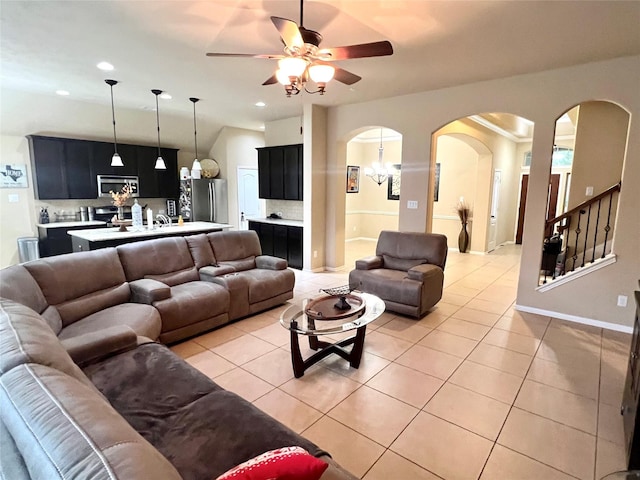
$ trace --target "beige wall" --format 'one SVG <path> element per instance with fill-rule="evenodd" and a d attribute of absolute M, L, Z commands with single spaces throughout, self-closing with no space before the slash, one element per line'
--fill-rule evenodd
<path fill-rule="evenodd" d="M 377 239 L 382 230 L 398 230 L 398 218 L 399 200 L 388 200 L 388 185 L 386 181 L 380 185 L 365 175 L 364 169 L 371 166 L 373 162 L 378 160 L 379 141 L 370 142 L 350 141 L 347 146 L 347 165 L 360 166 L 360 180 L 358 193 L 345 193 L 346 197 L 345 201 L 346 227 L 345 235 L 347 240 L 359 238 Z M 383 141 L 383 163 L 401 164 L 401 140 Z M 346 174 L 345 172 L 344 184 L 346 192 Z"/>
<path fill-rule="evenodd" d="M 328 166 L 327 193 L 327 241 L 338 245 L 344 241 L 344 217 L 336 213 L 344 206 L 343 179 L 346 156 L 345 142 L 368 125 L 386 125 L 403 135 L 402 155 L 403 159 L 400 211 L 400 230 L 425 232 L 430 214 L 428 207 L 431 141 L 431 134 L 453 120 L 484 112 L 507 112 L 526 118 L 534 122 L 533 156 L 527 205 L 517 303 L 522 306 L 584 318 L 631 325 L 633 318 L 632 292 L 637 286 L 637 277 L 640 270 L 640 257 L 637 253 L 637 239 L 640 235 L 640 189 L 624 189 L 620 200 L 616 243 L 617 263 L 547 292 L 537 291 L 547 189 L 556 118 L 563 112 L 584 101 L 595 99 L 608 99 L 622 105 L 633 114 L 640 115 L 640 91 L 637 87 L 637 80 L 640 76 L 640 55 L 554 70 L 362 103 L 336 107 L 329 110 Z M 632 122 L 623 178 L 629 185 L 640 180 L 640 123 Z M 327 265 L 331 266 L 343 264 L 342 250 L 328 249 Z M 615 307 L 618 294 L 628 295 L 630 301 L 626 308 Z M 407 209 L 407 200 L 418 201 L 418 209 Z"/>
<path fill-rule="evenodd" d="M 228 202 L 228 220 L 236 229 L 240 228 L 238 206 L 238 182 L 237 171 L 238 167 L 257 167 L 257 155 L 256 148 L 264 146 L 265 139 L 263 133 L 254 131 L 229 127 L 224 127 L 213 146 L 209 154 L 220 165 L 220 173 L 218 178 L 227 178 Z"/>

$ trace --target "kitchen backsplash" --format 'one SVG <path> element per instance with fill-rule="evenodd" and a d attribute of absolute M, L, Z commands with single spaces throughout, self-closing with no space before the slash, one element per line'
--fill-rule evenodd
<path fill-rule="evenodd" d="M 37 220 L 39 217 L 40 208 L 48 207 L 49 216 L 51 222 L 55 222 L 58 217 L 65 218 L 68 220 L 75 215 L 80 221 L 80 207 L 85 206 L 101 207 L 113 205 L 108 198 L 102 198 L 100 199 L 76 200 L 49 200 L 47 201 L 35 200 L 36 218 Z M 164 213 L 166 210 L 166 200 L 159 198 L 143 199 L 145 198 L 138 198 L 138 203 L 142 206 L 146 205 L 156 213 Z M 131 198 L 126 205 L 133 205 L 133 201 Z"/>
<path fill-rule="evenodd" d="M 267 216 L 271 214 L 281 212 L 282 214 L 282 218 L 292 220 L 298 220 L 302 221 L 304 216 L 303 203 L 302 201 L 278 200 L 272 200 L 266 199 L 266 212 Z"/>

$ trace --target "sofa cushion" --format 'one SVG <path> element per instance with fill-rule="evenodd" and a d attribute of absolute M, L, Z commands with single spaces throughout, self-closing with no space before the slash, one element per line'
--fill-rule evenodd
<path fill-rule="evenodd" d="M 59 339 L 67 339 L 76 336 L 117 325 L 125 325 L 131 328 L 137 335 L 147 337 L 155 340 L 159 337 L 161 329 L 161 320 L 160 315 L 154 307 L 148 305 L 129 303 L 124 303 L 103 310 L 88 316 L 79 321 L 72 324 L 63 329 L 59 335 Z"/>
<path fill-rule="evenodd" d="M 186 241 L 183 237 L 170 237 L 137 242 L 121 245 L 116 248 L 126 276 L 127 281 L 137 280 L 143 278 L 150 278 L 162 281 L 170 285 L 174 285 L 199 279 L 197 272 Z"/>
<path fill-rule="evenodd" d="M 446 236 L 438 234 L 432 234 L 405 232 L 386 231 L 381 231 L 376 248 L 376 255 L 381 256 L 385 255 L 401 259 L 425 259 L 427 263 L 440 266 L 444 270 L 447 254 L 447 241 Z"/>
<path fill-rule="evenodd" d="M 62 320 L 63 327 L 97 311 L 129 300 L 130 292 L 116 251 L 112 248 L 108 248 L 85 252 L 81 252 L 50 257 L 25 264 L 27 269 L 39 285 L 49 305 L 55 306 L 59 313 Z"/>
<path fill-rule="evenodd" d="M 196 267 L 199 269 L 206 266 L 213 266 L 217 263 L 210 243 L 206 234 L 201 234 L 184 237 L 190 250 L 191 255 Z"/>
<path fill-rule="evenodd" d="M 240 397 L 222 389 L 206 376 L 192 367 L 164 346 L 157 344 L 147 344 L 86 368 L 85 372 L 123 417 L 170 461 L 185 479 L 213 479 L 235 466 L 266 451 L 288 446 L 300 446 L 315 456 L 323 454 L 322 450 Z M 140 399 L 144 399 L 144 408 L 140 408 Z"/>
<path fill-rule="evenodd" d="M 41 314 L 48 306 L 47 300 L 39 286 L 27 269 L 22 265 L 14 265 L 0 270 L 0 297 L 8 299 L 27 306 L 37 313 Z"/>
<path fill-rule="evenodd" d="M 22 364 L 29 363 L 35 363 L 52 367 L 73 377 L 85 384 L 93 388 L 91 383 L 72 360 L 60 343 L 57 337 L 42 318 L 34 311 L 25 306 L 9 300 L 0 299 L 0 374 L 4 374 Z"/>
<path fill-rule="evenodd" d="M 289 291 L 293 290 L 295 282 L 295 274 L 290 270 L 277 270 L 253 269 L 253 270 L 242 272 L 238 272 L 239 275 L 246 279 L 249 285 L 249 303 L 252 304 L 274 297 Z"/>
<path fill-rule="evenodd" d="M 245 258 L 234 260 L 230 260 L 220 261 L 219 266 L 228 266 L 233 268 L 237 272 L 249 270 L 256 268 L 255 256 L 250 256 Z"/>
<path fill-rule="evenodd" d="M 155 302 L 152 305 L 159 310 L 162 321 L 162 332 L 166 332 L 226 313 L 229 309 L 230 295 L 224 287 L 204 281 L 196 281 L 171 287 L 171 298 Z"/>
<path fill-rule="evenodd" d="M 381 299 L 418 307 L 420 303 L 423 283 L 418 281 L 407 278 L 407 273 L 403 271 L 387 269 L 383 269 L 365 270 L 354 270 L 350 272 L 349 279 L 349 284 L 353 287 L 357 288 L 362 287 L 364 291 L 375 295 L 381 298 Z"/>
<path fill-rule="evenodd" d="M 150 445 L 106 402 L 94 391 L 73 378 L 57 370 L 37 364 L 23 364 L 0 377 L 0 415 L 24 459 L 30 475 L 34 480 L 59 478 L 70 479 L 166 479 L 177 480 L 181 478 L 173 466 L 155 449 Z"/>
<path fill-rule="evenodd" d="M 0 421 L 0 479 L 7 480 L 30 480 L 30 476 L 23 458 L 18 448 L 6 427 L 4 422 Z"/>
<path fill-rule="evenodd" d="M 396 270 L 407 271 L 413 267 L 422 264 L 426 263 L 426 259 L 397 258 L 389 255 L 383 255 L 384 268 L 392 269 Z"/>
<path fill-rule="evenodd" d="M 252 230 L 235 231 L 215 232 L 207 234 L 210 243 L 217 262 L 221 263 L 236 260 L 240 260 L 261 255 L 261 246 L 256 232 Z"/>

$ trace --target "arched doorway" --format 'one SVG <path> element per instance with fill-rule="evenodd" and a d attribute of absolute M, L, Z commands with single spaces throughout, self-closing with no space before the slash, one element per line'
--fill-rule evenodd
<path fill-rule="evenodd" d="M 374 254 L 377 239 L 381 230 L 397 230 L 399 221 L 400 176 L 402 159 L 402 135 L 395 131 L 384 127 L 370 127 L 352 138 L 347 144 L 346 152 L 345 225 L 345 264 L 347 268 L 352 268 L 356 259 Z"/>

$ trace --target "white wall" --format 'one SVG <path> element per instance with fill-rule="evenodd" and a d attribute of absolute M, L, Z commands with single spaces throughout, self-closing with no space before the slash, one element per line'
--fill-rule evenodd
<path fill-rule="evenodd" d="M 640 55 L 560 69 L 356 104 L 339 106 L 329 110 L 328 166 L 326 243 L 337 246 L 344 241 L 344 217 L 335 213 L 344 208 L 343 178 L 346 155 L 345 142 L 367 125 L 381 124 L 400 132 L 403 137 L 402 192 L 400 206 L 400 229 L 407 231 L 426 231 L 430 214 L 428 205 L 432 134 L 453 120 L 484 112 L 506 112 L 534 121 L 533 160 L 530 176 L 517 304 L 579 317 L 631 325 L 635 306 L 630 302 L 626 308 L 616 307 L 617 294 L 626 294 L 631 300 L 640 268 L 640 257 L 637 253 L 637 239 L 640 235 L 640 189 L 623 189 L 620 201 L 615 245 L 619 262 L 548 292 L 536 291 L 541 255 L 540 240 L 543 236 L 547 186 L 556 119 L 565 111 L 582 102 L 594 99 L 606 99 L 620 104 L 634 115 L 640 115 L 640 91 L 637 87 L 637 80 L 640 76 Z M 623 181 L 631 185 L 640 181 L 640 123 L 631 121 Z M 343 264 L 343 250 L 329 247 L 327 262 L 330 266 Z M 418 209 L 407 209 L 407 200 L 418 201 Z"/>

